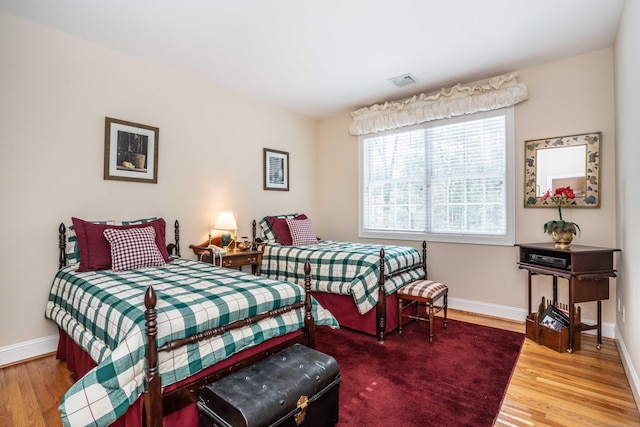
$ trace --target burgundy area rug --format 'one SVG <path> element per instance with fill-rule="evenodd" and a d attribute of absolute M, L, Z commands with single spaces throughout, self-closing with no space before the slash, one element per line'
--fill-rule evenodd
<path fill-rule="evenodd" d="M 346 329 L 334 330 L 324 327 L 316 328 L 316 349 L 334 357 L 341 368 L 340 402 L 338 427 L 361 426 L 371 427 L 394 426 L 422 427 L 433 426 L 492 426 L 496 418 L 524 340 L 524 334 L 452 320 L 448 320 L 448 329 L 442 329 L 442 318 L 436 317 L 434 324 L 434 343 L 428 344 L 428 322 L 412 322 L 404 327 L 402 337 L 396 331 L 387 335 L 384 344 L 379 344 L 375 337 Z"/>

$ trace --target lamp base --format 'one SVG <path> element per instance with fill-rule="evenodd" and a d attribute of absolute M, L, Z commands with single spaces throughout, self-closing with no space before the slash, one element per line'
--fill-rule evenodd
<path fill-rule="evenodd" d="M 221 234 L 221 242 L 225 250 L 228 250 L 228 247 L 231 241 L 231 236 L 229 232 L 227 231 L 226 231 Z"/>

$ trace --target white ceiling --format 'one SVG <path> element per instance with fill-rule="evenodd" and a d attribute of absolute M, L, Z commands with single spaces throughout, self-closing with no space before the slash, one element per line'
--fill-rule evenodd
<path fill-rule="evenodd" d="M 208 80 L 220 86 L 313 118 L 325 118 L 379 102 L 399 99 L 459 82 L 468 82 L 612 46 L 624 0 L 128 0 L 0 0 L 0 9 L 10 13 L 112 49 Z M 417 84 L 398 88 L 386 80 L 409 72 L 419 79 Z"/>

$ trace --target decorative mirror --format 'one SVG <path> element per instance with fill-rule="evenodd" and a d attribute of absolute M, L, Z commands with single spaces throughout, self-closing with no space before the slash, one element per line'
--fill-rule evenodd
<path fill-rule="evenodd" d="M 550 189 L 552 194 L 558 188 L 570 186 L 576 195 L 574 207 L 581 207 L 600 208 L 599 188 L 600 174 L 600 150 L 601 132 L 525 141 L 525 184 L 524 207 L 555 207 L 549 199 L 542 201 L 541 197 Z"/>

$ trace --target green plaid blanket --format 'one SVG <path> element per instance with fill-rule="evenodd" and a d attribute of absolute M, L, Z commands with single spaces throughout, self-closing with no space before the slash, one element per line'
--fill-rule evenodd
<path fill-rule="evenodd" d="M 109 270 L 96 272 L 75 273 L 76 266 L 65 267 L 55 275 L 46 310 L 46 317 L 51 319 L 92 357 L 98 366 L 74 384 L 64 396 L 60 408 L 65 426 L 107 425 L 126 412 L 127 408 L 143 393 L 146 340 L 144 333 L 144 293 L 149 285 L 153 286 L 158 298 L 158 345 L 186 336 L 300 301 L 304 301 L 304 290 L 297 285 L 185 259 L 176 259 L 164 266 L 134 270 L 118 273 Z M 219 337 L 182 347 L 172 352 L 159 354 L 159 368 L 163 386 L 175 383 L 242 350 L 274 337 L 300 329 L 304 322 L 303 309 L 297 309 L 278 317 L 261 321 L 224 334 Z M 314 300 L 314 316 L 316 323 L 336 327 L 337 321 Z"/>
<path fill-rule="evenodd" d="M 380 273 L 380 249 L 385 248 L 385 275 L 407 268 L 422 265 L 422 255 L 417 249 L 410 247 L 355 243 L 323 240 L 316 245 L 300 246 L 282 246 L 272 242 L 266 246 L 261 265 L 261 274 L 270 278 L 304 284 L 303 264 L 308 260 L 311 265 L 312 291 L 352 295 L 360 313 L 364 314 L 377 305 Z M 424 270 L 419 268 L 385 280 L 385 291 L 388 296 L 408 282 L 424 277 Z"/>

